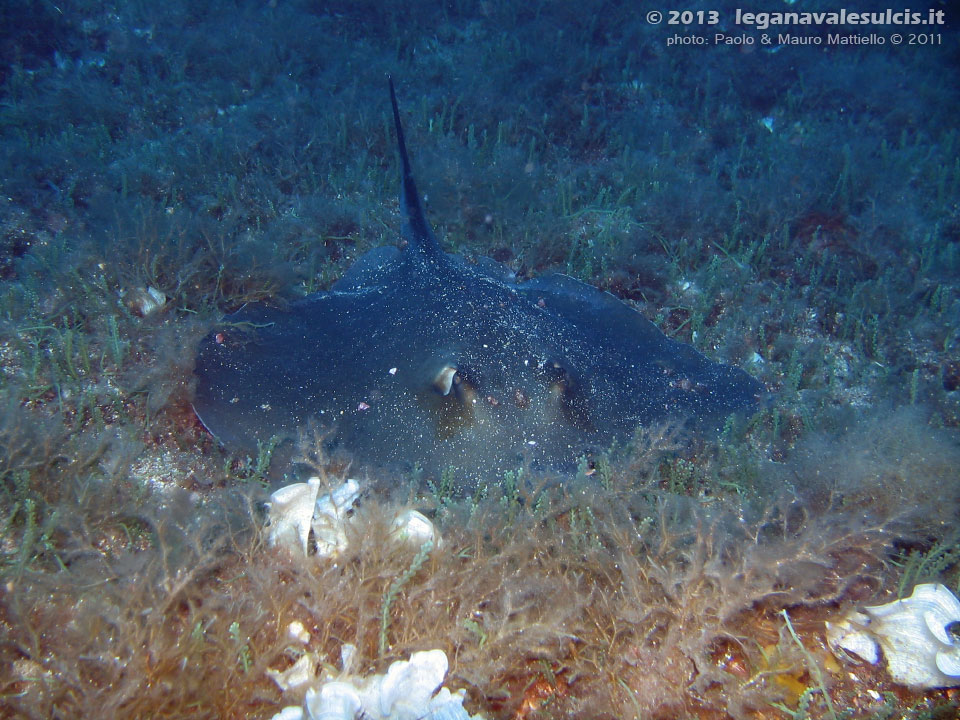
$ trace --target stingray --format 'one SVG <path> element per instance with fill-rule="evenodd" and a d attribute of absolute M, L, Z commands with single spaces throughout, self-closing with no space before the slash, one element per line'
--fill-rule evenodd
<path fill-rule="evenodd" d="M 402 243 L 372 250 L 356 261 L 329 291 L 318 292 L 283 307 L 252 303 L 225 317 L 201 342 L 197 354 L 194 408 L 203 425 L 228 448 L 255 453 L 261 445 L 293 439 L 311 428 L 324 430 L 327 453 L 346 453 L 354 463 L 371 471 L 417 473 L 437 478 L 446 472 L 455 483 L 466 485 L 502 478 L 504 473 L 522 467 L 566 473 L 586 456 L 629 442 L 637 427 L 672 422 L 703 429 L 720 427 L 731 414 L 751 412 L 764 388 L 743 370 L 711 361 L 690 346 L 669 338 L 636 310 L 610 294 L 559 273 L 520 282 L 507 267 L 486 258 L 476 263 L 443 251 L 426 218 L 414 181 L 392 79 L 389 88 L 401 167 Z"/>

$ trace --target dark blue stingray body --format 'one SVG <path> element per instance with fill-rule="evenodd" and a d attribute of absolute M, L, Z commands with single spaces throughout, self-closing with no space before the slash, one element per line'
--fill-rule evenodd
<path fill-rule="evenodd" d="M 197 358 L 195 410 L 206 427 L 227 446 L 254 451 L 258 442 L 293 436 L 311 424 L 332 430 L 327 442 L 350 455 L 360 467 L 406 472 L 417 466 L 433 477 L 448 469 L 465 485 L 497 477 L 524 464 L 562 471 L 573 467 L 583 455 L 629 439 L 638 426 L 678 419 L 702 427 L 718 427 L 732 413 L 754 409 L 763 386 L 741 370 L 710 361 L 689 346 L 670 339 L 632 308 L 609 294 L 560 274 L 515 283 L 507 269 L 492 262 L 473 264 L 443 253 L 425 218 L 415 188 L 391 82 L 391 95 L 403 169 L 404 248 L 379 248 L 362 257 L 329 292 L 317 293 L 284 309 L 252 304 L 229 316 L 201 344 Z"/>

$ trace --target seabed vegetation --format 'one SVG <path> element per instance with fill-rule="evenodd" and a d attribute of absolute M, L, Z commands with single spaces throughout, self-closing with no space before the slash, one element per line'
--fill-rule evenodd
<path fill-rule="evenodd" d="M 303 697 L 280 689 L 266 671 L 288 669 L 308 650 L 335 670 L 343 644 L 355 645 L 362 671 L 379 672 L 416 651 L 442 648 L 450 662 L 447 686 L 467 689 L 466 708 L 487 718 L 944 719 L 958 717 L 960 690 L 898 687 L 879 665 L 839 661 L 826 647 L 824 623 L 856 607 L 890 602 L 928 581 L 960 593 L 960 147 L 956 18 L 948 18 L 940 44 L 895 47 L 666 48 L 667 29 L 647 24 L 636 6 L 592 0 L 576 3 L 222 2 L 110 3 L 15 0 L 0 8 L 0 656 L 0 717 L 267 718 Z M 772 397 L 753 418 L 730 423 L 719 437 L 689 437 L 670 426 L 639 428 L 629 443 L 588 458 L 568 477 L 521 466 L 498 482 L 465 491 L 454 476 L 364 476 L 346 547 L 336 558 L 296 557 L 266 543 L 264 500 L 294 472 L 270 444 L 253 457 L 231 455 L 200 426 L 190 406 L 194 351 L 216 319 L 252 300 L 283 302 L 329 287 L 363 252 L 398 238 L 397 167 L 384 79 L 389 72 L 406 96 L 407 131 L 428 213 L 446 249 L 470 257 L 491 256 L 526 277 L 559 270 L 609 291 L 714 360 L 741 366 L 765 384 Z M 387 542 L 394 516 L 407 507 L 427 514 L 443 541 L 429 552 Z M 352 475 L 357 459 L 325 455 L 312 435 L 295 449 L 328 490 Z M 310 634 L 305 646 L 287 635 L 295 620 Z M 732 17 L 734 3 L 709 7 Z"/>

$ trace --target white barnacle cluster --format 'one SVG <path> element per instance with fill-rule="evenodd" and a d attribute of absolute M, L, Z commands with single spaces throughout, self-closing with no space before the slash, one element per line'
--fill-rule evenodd
<path fill-rule="evenodd" d="M 834 654 L 843 659 L 853 655 L 873 664 L 879 663 L 881 650 L 890 676 L 897 683 L 916 688 L 960 687 L 960 600 L 943 584 L 920 584 L 915 587 L 912 596 L 883 605 L 866 607 L 861 611 L 851 611 L 836 623 L 827 622 L 827 642 Z"/>
<path fill-rule="evenodd" d="M 341 649 L 342 671 L 337 677 L 324 676 L 312 687 L 308 688 L 303 706 L 288 706 L 273 716 L 273 720 L 353 720 L 360 718 L 375 720 L 483 720 L 481 715 L 470 715 L 463 706 L 465 690 L 454 692 L 441 686 L 448 670 L 448 661 L 444 651 L 437 649 L 413 653 L 409 660 L 392 663 L 386 673 L 363 677 L 352 674 L 356 653 L 354 646 L 346 645 Z"/>
<path fill-rule="evenodd" d="M 309 540 L 313 537 L 315 554 L 319 557 L 335 557 L 347 547 L 348 539 L 346 530 L 352 519 L 351 513 L 360 493 L 359 482 L 350 478 L 326 494 L 319 494 L 321 481 L 317 476 L 304 483 L 295 483 L 278 489 L 270 496 L 268 516 L 268 541 L 271 546 L 277 546 L 306 555 L 310 553 Z M 436 548 L 440 543 L 439 535 L 430 520 L 416 510 L 406 510 L 396 515 L 392 522 L 391 537 L 398 542 L 407 542 L 421 546 L 429 541 Z"/>

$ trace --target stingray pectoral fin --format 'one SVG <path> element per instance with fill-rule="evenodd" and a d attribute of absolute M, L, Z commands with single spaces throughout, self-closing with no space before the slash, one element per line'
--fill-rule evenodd
<path fill-rule="evenodd" d="M 538 277 L 514 286 L 519 293 L 548 313 L 589 328 L 599 344 L 616 345 L 621 343 L 624 335 L 628 333 L 641 342 L 659 345 L 665 337 L 658 328 L 634 309 L 608 292 L 586 284 L 577 279 L 558 273 Z"/>
<path fill-rule="evenodd" d="M 591 379 L 591 388 L 581 393 L 590 396 L 590 408 L 596 408 L 598 400 L 608 406 L 630 409 L 623 417 L 649 420 L 665 416 L 687 416 L 705 428 L 722 424 L 730 414 L 755 409 L 764 390 L 762 384 L 741 369 L 712 361 L 691 346 L 669 338 L 635 309 L 610 294 L 566 276 L 557 273 L 514 285 L 516 292 L 536 305 L 544 315 L 579 328 L 578 343 L 568 343 L 568 349 L 590 356 L 593 372 L 584 376 Z"/>

